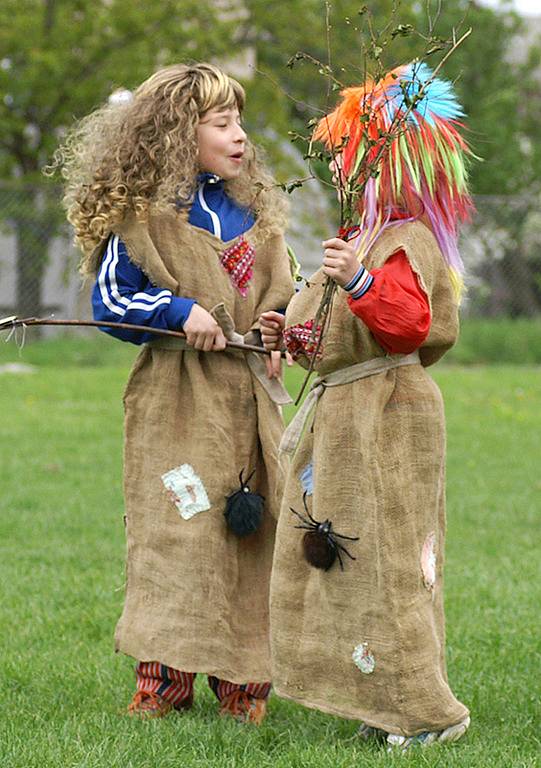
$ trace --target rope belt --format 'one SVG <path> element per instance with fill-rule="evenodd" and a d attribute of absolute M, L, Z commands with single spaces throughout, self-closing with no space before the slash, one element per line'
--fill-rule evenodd
<path fill-rule="evenodd" d="M 348 384 L 358 380 L 384 372 L 397 367 L 416 364 L 420 362 L 419 352 L 417 350 L 407 355 L 395 355 L 373 358 L 366 361 L 331 372 L 325 376 L 316 378 L 312 383 L 310 390 L 304 402 L 285 431 L 280 444 L 280 451 L 289 454 L 293 454 L 298 446 L 301 436 L 305 429 L 310 415 L 315 409 L 320 398 L 326 388 Z"/>
<path fill-rule="evenodd" d="M 290 404 L 292 400 L 284 386 L 276 379 L 269 379 L 266 370 L 266 366 L 260 355 L 253 352 L 245 352 L 244 355 L 251 372 L 259 382 L 273 401 L 279 405 Z M 235 331 L 234 321 L 222 302 L 209 311 L 219 325 L 228 341 L 251 343 L 255 341 L 250 337 L 251 331 L 245 336 Z M 146 343 L 150 347 L 158 349 L 196 351 L 187 343 L 185 339 L 172 337 L 163 337 Z"/>

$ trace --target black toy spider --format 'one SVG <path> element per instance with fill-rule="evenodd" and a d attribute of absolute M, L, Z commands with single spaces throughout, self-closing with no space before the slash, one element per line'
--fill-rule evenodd
<path fill-rule="evenodd" d="M 352 537 L 339 534 L 332 530 L 332 522 L 328 519 L 323 522 L 318 522 L 313 518 L 308 510 L 306 501 L 307 491 L 303 495 L 303 503 L 307 518 L 290 507 L 291 511 L 299 518 L 302 524 L 294 527 L 307 530 L 303 538 L 303 548 L 306 561 L 313 566 L 327 571 L 331 568 L 337 557 L 342 571 L 344 567 L 341 552 L 345 553 L 352 561 L 357 559 L 336 539 L 342 539 L 352 541 L 358 541 L 360 537 Z"/>
<path fill-rule="evenodd" d="M 236 535 L 240 537 L 244 537 L 253 533 L 259 528 L 262 519 L 264 502 L 264 497 L 251 491 L 248 484 L 255 473 L 255 469 L 250 475 L 245 482 L 243 478 L 244 469 L 240 471 L 239 479 L 240 487 L 226 498 L 226 507 L 224 513 L 229 529 Z"/>

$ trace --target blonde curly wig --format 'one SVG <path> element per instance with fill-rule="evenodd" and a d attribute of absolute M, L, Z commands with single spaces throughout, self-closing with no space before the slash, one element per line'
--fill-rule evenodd
<path fill-rule="evenodd" d="M 56 152 L 48 173 L 60 169 L 65 182 L 64 204 L 68 219 L 75 229 L 75 241 L 82 251 L 81 272 L 92 272 L 92 252 L 128 214 L 134 213 L 140 221 L 146 221 L 151 207 L 167 207 L 192 201 L 199 171 L 197 159 L 197 126 L 201 117 L 210 109 L 244 108 L 245 94 L 242 85 L 208 62 L 190 65 L 178 64 L 161 69 L 140 85 L 131 99 L 113 100 L 79 121 L 69 132 L 63 144 Z M 247 141 L 242 172 L 237 179 L 225 183 L 226 190 L 238 203 L 251 209 L 258 219 L 258 230 L 261 237 L 285 226 L 287 204 L 252 144 Z"/>

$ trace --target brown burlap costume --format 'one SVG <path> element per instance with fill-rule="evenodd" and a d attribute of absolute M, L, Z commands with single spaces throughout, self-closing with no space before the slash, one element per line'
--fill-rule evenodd
<path fill-rule="evenodd" d="M 177 669 L 210 674 L 238 684 L 270 680 L 268 596 L 275 528 L 283 485 L 283 472 L 277 451 L 283 427 L 280 410 L 252 374 L 242 352 L 207 353 L 167 348 L 159 342 L 143 347 L 130 375 L 125 394 L 125 491 L 127 538 L 127 580 L 125 608 L 116 630 L 116 648 L 142 661 L 156 661 Z M 279 232 L 261 241 L 257 224 L 244 235 L 256 248 L 254 272 L 246 298 L 241 297 L 218 258 L 229 245 L 208 232 L 190 225 L 175 211 L 152 216 L 147 227 L 131 219 L 115 230 L 125 244 L 131 260 L 140 267 L 155 285 L 196 300 L 207 311 L 223 301 L 238 333 L 244 334 L 254 328 L 262 311 L 286 306 L 293 292 L 287 249 Z M 228 531 L 224 517 L 225 497 L 239 488 L 239 472 L 244 469 L 244 478 L 255 469 L 250 488 L 266 498 L 262 527 L 255 533 L 241 540 Z M 198 478 L 184 489 L 189 498 L 207 497 L 209 507 L 184 520 L 165 486 L 161 475 L 188 464 Z"/>
<path fill-rule="evenodd" d="M 402 247 L 429 300 L 432 315 L 431 332 L 419 351 L 422 363 L 399 367 L 346 384 L 325 389 L 316 407 L 313 424 L 306 427 L 292 461 L 278 526 L 271 590 L 271 626 L 274 687 L 278 694 L 313 708 L 361 721 L 391 733 L 410 735 L 424 731 L 438 731 L 462 720 L 469 712 L 451 693 L 446 678 L 442 576 L 445 526 L 444 495 L 445 436 L 443 406 L 439 390 L 423 367 L 435 362 L 454 343 L 457 332 L 457 309 L 446 267 L 432 233 L 420 221 L 384 231 L 365 263 L 369 269 L 381 267 L 392 254 Z M 331 322 L 323 343 L 323 356 L 315 368 L 320 376 L 385 354 L 365 326 L 349 309 L 344 291 L 339 290 L 334 302 Z M 294 529 L 299 520 L 290 512 L 290 507 L 303 514 L 301 474 L 313 463 L 313 495 L 307 496 L 308 509 L 318 522 L 329 518 L 338 534 L 360 537 L 358 542 L 343 542 L 356 560 L 344 557 L 344 572 L 337 563 L 327 572 L 311 567 L 302 556 L 303 530 Z M 320 269 L 287 308 L 287 327 L 313 318 L 320 300 L 324 275 Z"/>

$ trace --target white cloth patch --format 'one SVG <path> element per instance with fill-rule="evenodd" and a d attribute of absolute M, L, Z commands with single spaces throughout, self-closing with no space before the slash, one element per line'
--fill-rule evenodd
<path fill-rule="evenodd" d="M 188 520 L 198 513 L 210 509 L 210 503 L 205 489 L 201 480 L 189 464 L 184 464 L 169 471 L 162 476 L 162 480 L 170 498 L 178 509 L 180 514 L 183 519 Z"/>
<path fill-rule="evenodd" d="M 356 666 L 365 674 L 369 674 L 373 673 L 376 665 L 374 657 L 369 650 L 368 643 L 364 642 L 357 646 L 353 651 L 352 658 Z"/>
<path fill-rule="evenodd" d="M 423 577 L 423 581 L 426 588 L 430 591 L 434 589 L 436 578 L 436 556 L 435 549 L 436 539 L 435 532 L 430 532 L 426 538 L 423 547 L 421 555 L 421 566 Z"/>

